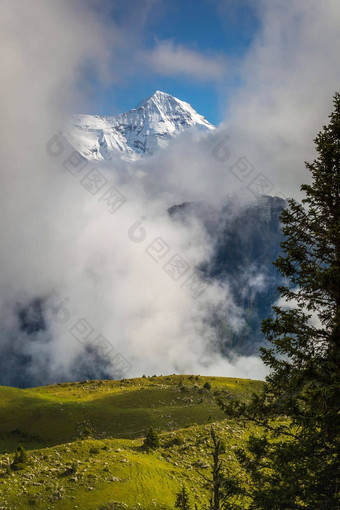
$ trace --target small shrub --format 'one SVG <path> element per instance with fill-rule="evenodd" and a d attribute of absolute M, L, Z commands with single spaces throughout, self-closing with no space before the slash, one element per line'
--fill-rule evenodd
<path fill-rule="evenodd" d="M 11 465 L 11 469 L 14 471 L 18 471 L 26 468 L 28 458 L 27 454 L 22 445 L 19 445 L 15 453 L 13 462 Z"/>
<path fill-rule="evenodd" d="M 24 470 L 27 466 L 27 464 L 26 463 L 22 463 L 16 462 L 18 463 L 12 463 L 11 466 L 11 470 L 13 471 L 17 471 Z"/>
<path fill-rule="evenodd" d="M 98 454 L 100 453 L 99 448 L 95 447 L 91 447 L 93 448 L 90 448 L 90 454 Z"/>
<path fill-rule="evenodd" d="M 204 384 L 203 388 L 209 391 L 211 390 L 211 385 L 208 381 Z"/>
<path fill-rule="evenodd" d="M 167 441 L 164 445 L 165 448 L 170 448 L 173 446 L 180 446 L 184 444 L 184 441 L 182 437 L 178 437 L 178 436 Z"/>
<path fill-rule="evenodd" d="M 91 428 L 87 426 L 86 426 L 81 433 L 81 439 L 88 439 L 92 438 L 93 434 L 93 432 Z"/>
<path fill-rule="evenodd" d="M 66 468 L 66 469 L 62 475 L 60 476 L 69 476 L 75 474 L 77 471 L 77 466 L 74 460 L 72 464 L 72 465 Z"/>

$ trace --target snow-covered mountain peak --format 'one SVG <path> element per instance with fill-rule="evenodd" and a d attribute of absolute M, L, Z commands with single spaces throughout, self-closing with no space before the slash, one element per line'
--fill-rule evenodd
<path fill-rule="evenodd" d="M 197 113 L 189 104 L 161 91 L 156 91 L 153 95 L 141 101 L 136 108 L 114 117 L 87 115 L 74 115 L 72 121 L 66 130 L 65 134 L 80 153 L 88 159 L 95 160 L 103 159 L 108 160 L 118 158 L 129 160 L 135 160 L 145 155 L 149 155 L 166 146 L 170 140 L 189 128 L 195 128 L 206 132 L 215 128 L 202 116 Z"/>
<path fill-rule="evenodd" d="M 213 126 L 202 116 L 195 111 L 190 104 L 171 95 L 157 90 L 153 95 L 143 100 L 137 105 L 137 109 L 144 109 L 147 115 L 150 117 L 152 112 L 160 115 L 160 118 L 165 118 L 169 121 L 176 121 L 178 116 L 183 118 L 179 120 L 185 120 L 188 127 L 191 125 L 200 125 L 205 126 L 209 129 Z"/>
<path fill-rule="evenodd" d="M 138 103 L 137 108 L 144 106 L 148 103 L 164 103 L 172 100 L 179 101 L 178 99 L 164 92 L 157 90 L 155 93 L 150 96 L 146 98 L 145 98 Z"/>

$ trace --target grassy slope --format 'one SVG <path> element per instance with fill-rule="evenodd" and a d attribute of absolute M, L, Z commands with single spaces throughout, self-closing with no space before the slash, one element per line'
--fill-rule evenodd
<path fill-rule="evenodd" d="M 222 398 L 248 397 L 251 391 L 260 387 L 260 382 L 239 379 L 187 376 L 171 376 L 117 381 L 95 381 L 48 386 L 23 390 L 0 386 L 0 478 L 0 509 L 20 509 L 32 506 L 45 509 L 94 509 L 109 501 L 123 501 L 131 508 L 140 504 L 139 508 L 173 508 L 176 493 L 182 480 L 186 481 L 197 501 L 202 501 L 204 479 L 197 473 L 197 465 L 202 465 L 201 470 L 208 472 L 209 454 L 205 443 L 209 433 L 210 423 L 214 422 L 231 447 L 241 442 L 247 434 L 238 424 L 227 422 L 215 402 L 214 393 L 218 392 Z M 5 470 L 6 465 L 13 457 L 12 453 L 20 442 L 28 450 L 31 464 L 26 470 L 7 476 Z M 154 452 L 146 453 L 141 449 L 143 435 L 151 424 L 161 433 L 162 448 Z M 93 429 L 93 439 L 79 440 L 85 425 Z M 62 476 L 73 460 L 77 460 L 77 471 L 74 475 Z M 167 448 L 166 444 L 172 437 L 181 437 L 182 444 Z M 211 392 L 202 388 L 207 380 L 212 385 Z"/>

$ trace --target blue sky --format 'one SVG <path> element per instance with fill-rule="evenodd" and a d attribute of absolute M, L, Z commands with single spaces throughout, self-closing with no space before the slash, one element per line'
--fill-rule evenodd
<path fill-rule="evenodd" d="M 230 93 L 238 86 L 237 65 L 247 51 L 259 28 L 259 21 L 253 4 L 248 0 L 228 0 L 224 2 L 213 0 L 162 1 L 152 0 L 144 0 L 138 3 L 134 0 L 119 0 L 106 12 L 108 23 L 114 22 L 124 43 L 118 42 L 114 67 L 116 71 L 114 81 L 105 85 L 92 80 L 92 101 L 89 113 L 108 115 L 125 111 L 137 105 L 140 100 L 158 90 L 162 90 L 188 102 L 211 122 L 216 125 L 224 118 L 227 107 L 227 89 Z"/>

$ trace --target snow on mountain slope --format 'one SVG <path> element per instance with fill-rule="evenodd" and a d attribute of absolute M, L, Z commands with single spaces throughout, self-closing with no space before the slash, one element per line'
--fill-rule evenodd
<path fill-rule="evenodd" d="M 118 158 L 133 161 L 145 155 L 151 155 L 159 149 L 165 147 L 170 139 L 177 136 L 188 128 L 194 128 L 205 131 L 213 130 L 214 126 L 208 122 L 205 118 L 197 113 L 189 104 L 163 92 L 157 91 L 152 96 L 143 100 L 133 109 L 125 113 L 115 116 L 101 116 L 81 114 L 74 115 L 70 123 L 65 130 L 65 135 L 76 149 L 85 157 L 90 160 L 108 160 Z"/>

